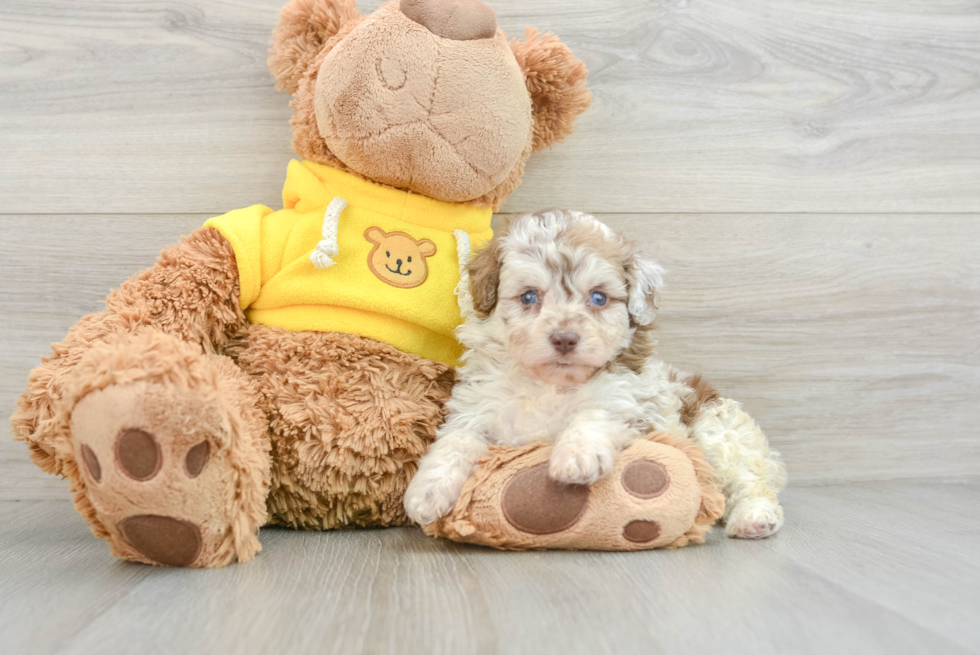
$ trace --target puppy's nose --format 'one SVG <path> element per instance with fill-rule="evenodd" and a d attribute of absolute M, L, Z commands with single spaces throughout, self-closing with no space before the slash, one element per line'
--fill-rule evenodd
<path fill-rule="evenodd" d="M 555 350 L 564 355 L 573 351 L 576 347 L 579 341 L 579 334 L 572 332 L 556 332 L 551 335 L 550 340 Z"/>
<path fill-rule="evenodd" d="M 400 5 L 401 11 L 410 19 L 422 25 L 438 36 L 460 41 L 490 38 L 496 35 L 497 27 L 495 14 L 491 8 L 478 0 L 401 0 Z"/>

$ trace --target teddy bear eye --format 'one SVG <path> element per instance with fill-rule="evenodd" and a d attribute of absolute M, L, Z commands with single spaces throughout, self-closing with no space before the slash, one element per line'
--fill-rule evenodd
<path fill-rule="evenodd" d="M 412 258 L 410 255 L 407 259 L 407 262 L 410 263 L 412 262 Z"/>
<path fill-rule="evenodd" d="M 386 256 L 389 257 L 390 257 L 390 251 L 386 251 Z"/>

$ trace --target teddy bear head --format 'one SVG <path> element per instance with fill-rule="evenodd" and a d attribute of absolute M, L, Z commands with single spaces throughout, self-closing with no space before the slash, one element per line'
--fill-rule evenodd
<path fill-rule="evenodd" d="M 523 40 L 509 40 L 497 27 L 494 11 L 477 0 L 393 0 L 365 18 L 360 15 L 353 0 L 291 0 L 282 11 L 273 39 L 269 63 L 279 87 L 293 94 L 294 149 L 301 157 L 361 176 L 372 181 L 445 201 L 496 207 L 518 186 L 529 154 L 561 140 L 573 130 L 575 118 L 588 106 L 591 97 L 586 85 L 587 70 L 556 37 L 528 29 Z"/>

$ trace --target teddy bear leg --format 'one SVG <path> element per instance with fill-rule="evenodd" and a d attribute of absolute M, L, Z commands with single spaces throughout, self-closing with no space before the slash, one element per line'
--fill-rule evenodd
<path fill-rule="evenodd" d="M 195 567 L 220 567 L 235 561 L 249 561 L 260 548 L 256 533 L 266 518 L 265 503 L 269 485 L 269 459 L 265 417 L 258 411 L 255 386 L 230 358 L 202 353 L 198 347 L 154 330 L 143 330 L 111 344 L 94 347 L 73 372 L 70 397 L 63 416 L 69 423 L 71 453 L 64 454 L 76 464 L 70 468 L 77 508 L 89 521 L 95 534 L 108 540 L 113 554 L 124 559 L 160 565 Z"/>
<path fill-rule="evenodd" d="M 404 492 L 444 415 L 454 376 L 452 368 L 362 337 L 333 333 L 291 332 L 254 324 L 229 352 L 260 386 L 262 406 L 269 420 L 272 449 L 272 485 L 268 500 L 269 522 L 294 528 L 317 530 L 357 526 L 392 526 L 409 524 L 403 505 Z"/>
<path fill-rule="evenodd" d="M 666 433 L 657 433 L 631 442 L 616 458 L 610 473 L 589 486 L 557 482 L 548 474 L 552 447 L 537 443 L 519 448 L 493 446 L 467 481 L 452 511 L 446 517 L 424 526 L 427 534 L 505 549 L 549 548 L 558 549 L 633 550 L 683 546 L 704 541 L 704 536 L 723 511 L 725 500 L 713 481 L 714 474 L 692 442 Z"/>

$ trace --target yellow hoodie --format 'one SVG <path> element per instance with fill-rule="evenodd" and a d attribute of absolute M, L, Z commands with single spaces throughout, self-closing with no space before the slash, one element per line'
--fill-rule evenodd
<path fill-rule="evenodd" d="M 240 304 L 250 322 L 295 331 L 340 332 L 368 337 L 439 362 L 457 366 L 462 350 L 453 333 L 462 320 L 459 303 L 468 295 L 464 288 L 457 303 L 457 286 L 472 247 L 480 247 L 491 238 L 491 209 L 444 202 L 382 186 L 326 166 L 292 160 L 289 165 L 283 192 L 283 209 L 275 212 L 264 206 L 251 206 L 208 220 L 204 225 L 218 230 L 234 247 L 240 279 Z"/>

